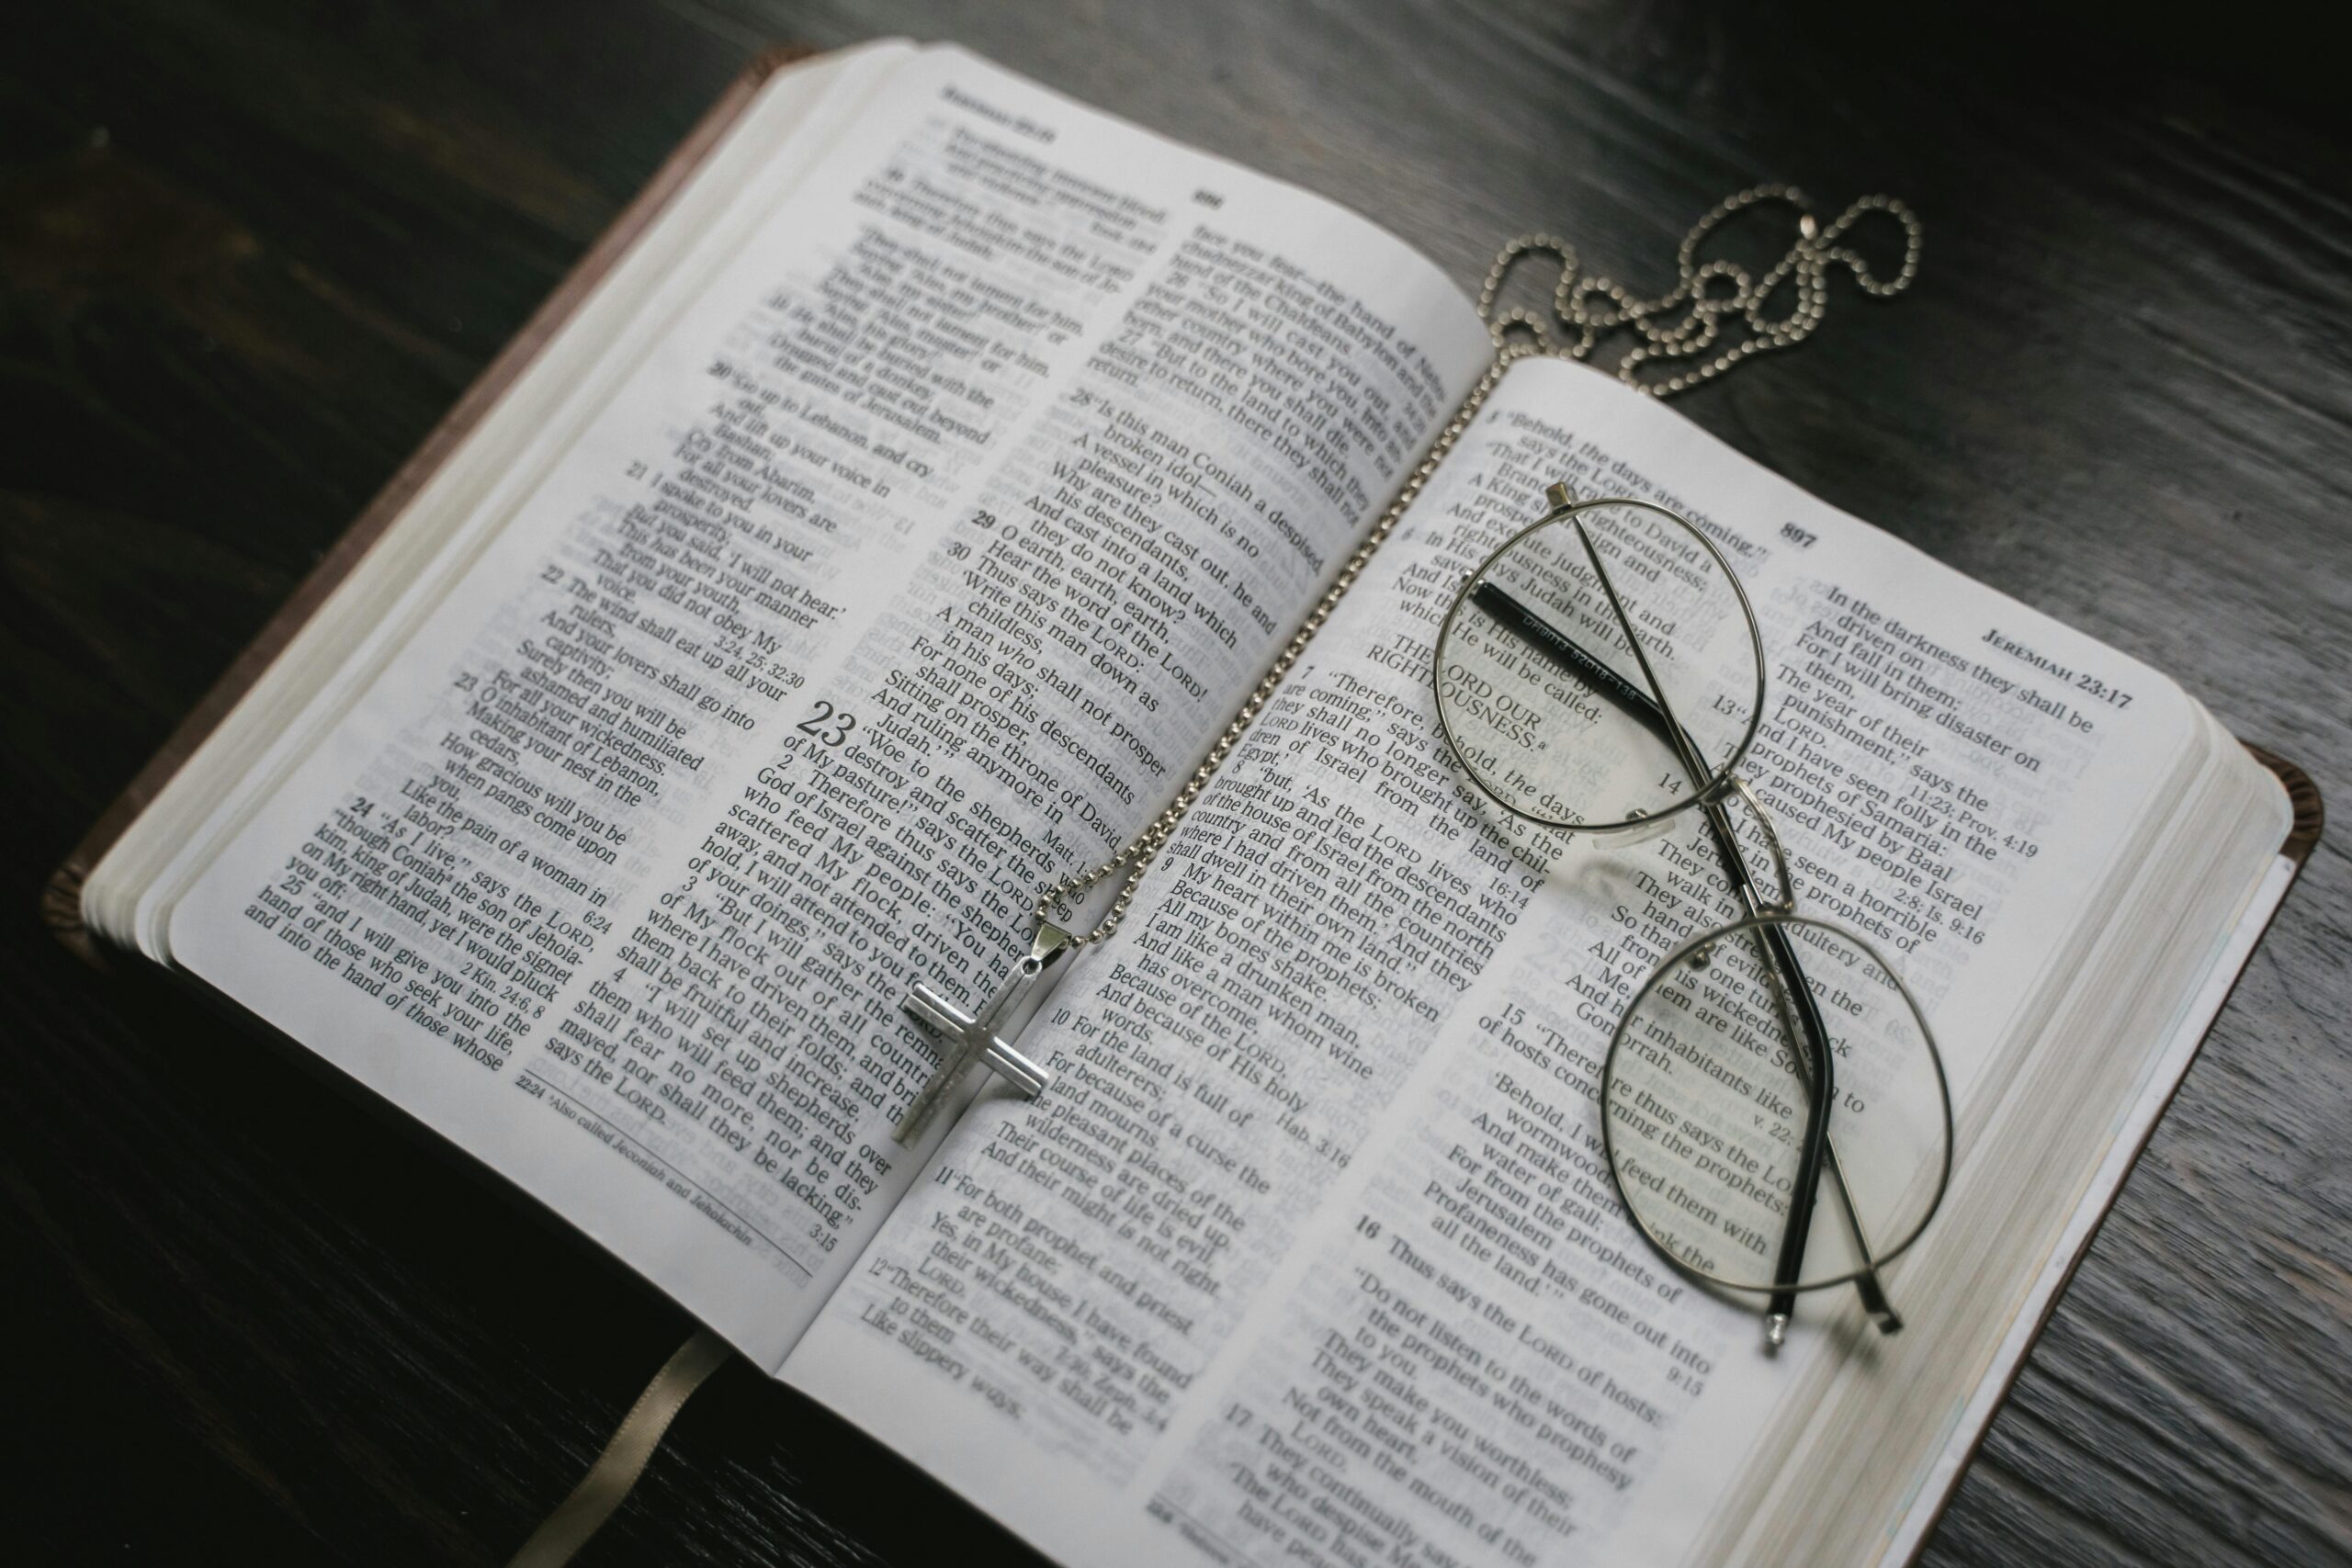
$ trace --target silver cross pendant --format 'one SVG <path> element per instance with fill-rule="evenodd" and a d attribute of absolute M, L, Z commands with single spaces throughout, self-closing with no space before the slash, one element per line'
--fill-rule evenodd
<path fill-rule="evenodd" d="M 1039 921 L 1030 953 L 1018 963 L 976 1014 L 967 1013 L 925 984 L 918 981 L 901 1006 L 923 1028 L 940 1038 L 943 1062 L 914 1099 L 892 1134 L 899 1144 L 910 1147 L 919 1142 L 965 1072 L 977 1062 L 1009 1080 L 1026 1098 L 1035 1099 L 1051 1082 L 1051 1073 L 1019 1054 L 1013 1046 L 995 1033 L 997 1020 L 1012 1012 L 1024 994 L 1050 967 L 1076 945 L 1068 932 L 1051 923 Z"/>

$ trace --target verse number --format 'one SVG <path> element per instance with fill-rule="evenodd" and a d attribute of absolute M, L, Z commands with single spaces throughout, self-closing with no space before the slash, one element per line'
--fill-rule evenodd
<path fill-rule="evenodd" d="M 2133 700 L 2132 694 L 2109 686 L 2094 675 L 2085 671 L 2077 675 L 2075 685 L 2088 694 L 2119 709 L 2128 707 Z"/>
<path fill-rule="evenodd" d="M 829 701 L 818 699 L 812 716 L 796 726 L 798 731 L 809 735 L 819 743 L 829 748 L 840 748 L 856 725 L 856 716 L 845 710 L 837 710 Z"/>

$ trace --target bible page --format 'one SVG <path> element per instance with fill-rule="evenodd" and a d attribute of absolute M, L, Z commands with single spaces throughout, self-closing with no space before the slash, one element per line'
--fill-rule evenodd
<path fill-rule="evenodd" d="M 1132 835 L 1173 793 L 1482 367 L 1487 340 L 1468 303 L 1423 258 L 1332 205 L 1118 124 L 950 49 L 908 51 L 782 198 L 766 194 L 612 382 L 534 483 L 507 498 L 482 555 L 171 914 L 173 960 L 449 1136 L 609 1247 L 764 1366 L 774 1366 L 921 1162 L 890 1130 L 939 1057 L 899 1010 L 913 979 L 975 1001 L 1025 945 L 1038 888 Z"/>
<path fill-rule="evenodd" d="M 1746 773 L 1777 813 L 1805 909 L 1866 932 L 1917 990 L 1942 1043 L 1965 1140 L 2001 1088 L 2004 1041 L 2192 735 L 2192 705 L 2163 679 L 1795 490 L 1656 403 L 1583 367 L 1536 359 L 1512 368 L 1171 843 L 1114 942 L 1086 957 L 1023 1041 L 1062 1076 L 1038 1105 L 980 1104 L 944 1145 L 783 1371 L 1064 1562 L 1340 1565 L 1680 1562 L 1781 1400 L 1823 1357 L 1889 1353 L 1855 1341 L 1850 1291 L 1804 1297 L 1788 1348 L 1765 1355 L 1758 1301 L 1715 1296 L 1679 1277 L 1642 1239 L 1620 1204 L 1602 1148 L 1597 1078 L 1618 1013 L 1661 956 L 1737 911 L 1690 812 L 1645 844 L 1596 843 L 1498 817 L 1440 740 L 1430 674 L 1436 628 L 1453 593 L 1487 552 L 1545 511 L 1545 485 L 1657 501 L 1693 519 L 1741 574 L 1763 627 L 1770 692 Z M 1905 1269 L 1944 1239 L 1935 1225 L 1888 1277 L 1899 1305 Z"/>

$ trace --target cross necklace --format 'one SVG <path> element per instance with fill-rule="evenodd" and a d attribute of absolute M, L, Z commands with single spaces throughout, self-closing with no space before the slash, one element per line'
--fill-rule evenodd
<path fill-rule="evenodd" d="M 1042 918 L 1038 920 L 1030 953 L 1016 964 L 976 1014 L 965 1012 L 924 982 L 917 981 L 901 1006 L 927 1031 L 940 1039 L 943 1061 L 916 1096 L 892 1134 L 902 1146 L 916 1145 L 967 1068 L 978 1063 L 1002 1077 L 1026 1098 L 1035 1099 L 1051 1083 L 1051 1073 L 1025 1057 L 996 1032 L 999 1019 L 1013 1012 L 1023 996 L 1075 944 L 1067 931 Z"/>

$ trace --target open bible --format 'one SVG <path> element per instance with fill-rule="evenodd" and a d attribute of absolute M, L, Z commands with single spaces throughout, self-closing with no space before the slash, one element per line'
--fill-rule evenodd
<path fill-rule="evenodd" d="M 2173 682 L 1797 491 L 1619 379 L 1556 356 L 1496 365 L 1495 338 L 1454 279 L 1354 214 L 1056 96 L 956 50 L 887 42 L 779 69 L 741 90 L 419 461 L 51 892 L 62 924 L 159 963 L 336 1066 L 588 1233 L 764 1368 L 841 1412 L 1062 1562 L 1384 1564 L 1901 1561 L 1916 1547 L 2296 867 L 2289 788 Z M 1957 1129 L 1950 1190 L 1934 1224 L 1886 1274 L 1908 1328 L 1871 1335 L 1850 1292 L 1808 1294 L 1778 1356 L 1765 1354 L 1752 1303 L 1691 1285 L 1646 1247 L 1611 1190 L 1596 1100 L 1600 1052 L 1637 976 L 1726 904 L 1688 817 L 1640 844 L 1540 840 L 1499 818 L 1460 775 L 1433 717 L 1432 639 L 1456 583 L 1558 485 L 1668 505 L 1703 530 L 1742 578 L 1763 630 L 1771 691 L 1746 772 L 1774 808 L 1804 897 L 1895 956 L 1942 1043 Z M 1038 890 L 1128 843 L 1182 789 L 1307 615 L 1408 485 L 1411 502 L 1164 847 L 1114 936 L 1070 957 L 994 1030 L 1052 1081 L 1035 1100 L 975 1069 L 910 1147 L 892 1134 L 942 1058 L 905 998 L 975 1008 L 1025 950 Z"/>

